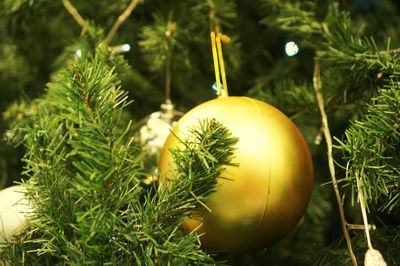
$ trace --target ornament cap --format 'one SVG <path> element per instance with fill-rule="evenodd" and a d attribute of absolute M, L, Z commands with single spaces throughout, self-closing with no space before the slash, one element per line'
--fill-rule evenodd
<path fill-rule="evenodd" d="M 173 111 L 174 109 L 174 105 L 170 99 L 167 99 L 165 102 L 160 105 L 161 110 L 166 111 Z"/>

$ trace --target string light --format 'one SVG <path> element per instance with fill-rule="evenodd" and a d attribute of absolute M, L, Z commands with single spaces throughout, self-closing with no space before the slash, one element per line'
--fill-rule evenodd
<path fill-rule="evenodd" d="M 296 55 L 299 51 L 299 47 L 298 46 L 294 41 L 290 41 L 285 44 L 285 52 L 288 56 L 292 56 Z"/>
<path fill-rule="evenodd" d="M 78 50 L 77 49 L 75 53 L 78 58 L 80 58 L 82 55 L 82 51 L 83 50 L 79 49 Z"/>
<path fill-rule="evenodd" d="M 131 48 L 132 47 L 128 44 L 123 44 L 121 48 L 122 51 L 125 52 L 129 52 Z"/>
<path fill-rule="evenodd" d="M 131 48 L 130 44 L 124 44 L 116 46 L 110 48 L 112 52 L 117 53 L 125 53 L 130 51 L 131 49 Z"/>

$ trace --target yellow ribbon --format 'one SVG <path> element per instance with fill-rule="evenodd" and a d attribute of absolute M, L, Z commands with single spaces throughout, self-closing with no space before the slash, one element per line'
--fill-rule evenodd
<path fill-rule="evenodd" d="M 226 36 L 221 34 L 221 33 L 213 31 L 211 31 L 211 42 L 213 58 L 214 68 L 216 78 L 216 82 L 218 91 L 218 95 L 219 97 L 223 96 L 224 97 L 228 96 L 228 90 L 225 71 L 223 55 L 222 50 L 221 39 L 221 35 L 224 39 Z M 221 79 L 222 77 L 223 88 L 222 90 L 221 86 Z"/>

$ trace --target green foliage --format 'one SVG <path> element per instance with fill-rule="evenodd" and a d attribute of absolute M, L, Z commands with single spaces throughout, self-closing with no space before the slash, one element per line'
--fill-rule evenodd
<path fill-rule="evenodd" d="M 317 14 L 317 9 L 314 2 L 306 2 L 290 4 L 287 2 L 265 0 L 265 3 L 275 12 L 270 16 L 267 17 L 261 22 L 265 24 L 272 20 L 276 26 L 295 35 L 299 35 L 304 45 L 314 50 L 323 62 L 327 63 L 329 67 L 339 67 L 340 72 L 346 69 L 348 77 L 353 80 L 353 84 L 357 85 L 364 80 L 368 78 L 368 74 L 372 73 L 375 74 L 380 71 L 393 71 L 393 66 L 396 65 L 397 55 L 390 56 L 383 52 L 379 52 L 379 49 L 373 38 L 364 36 L 363 27 L 359 28 L 352 26 L 352 21 L 350 17 L 350 12 L 339 9 L 338 4 L 334 2 L 328 5 L 326 14 L 324 19 L 318 18 L 322 15 Z M 386 49 L 390 49 L 390 38 L 384 43 L 378 43 Z"/>
<path fill-rule="evenodd" d="M 141 40 L 139 44 L 146 53 L 147 56 L 149 56 L 148 61 L 152 63 L 153 71 L 160 71 L 164 70 L 167 59 L 173 52 L 174 47 L 178 45 L 177 33 L 179 35 L 179 28 L 178 30 L 176 22 L 172 21 L 172 16 L 170 15 L 168 19 L 164 18 L 160 15 L 155 15 L 153 25 L 143 27 L 141 36 Z M 182 47 L 180 44 L 177 48 L 181 51 Z"/>
<path fill-rule="evenodd" d="M 0 77 L 4 82 L 1 88 L 3 92 L 4 91 L 8 90 L 8 94 L 13 92 L 12 88 L 7 88 L 6 84 L 12 83 L 16 83 L 16 87 L 19 89 L 23 87 L 30 80 L 28 79 L 19 80 L 18 78 L 20 74 L 29 75 L 29 68 L 23 58 L 18 55 L 17 51 L 17 47 L 14 45 L 9 43 L 3 42 L 1 46 L 0 57 Z"/>
<path fill-rule="evenodd" d="M 38 105 L 37 111 L 24 128 L 24 143 L 28 149 L 24 159 L 26 166 L 25 174 L 30 177 L 28 184 L 30 196 L 37 207 L 36 217 L 31 224 L 34 229 L 30 243 L 21 243 L 23 252 L 9 255 L 14 263 L 19 256 L 21 264 L 24 257 L 43 256 L 43 262 L 50 257 L 52 261 L 71 263 L 122 261 L 126 256 L 119 257 L 118 249 L 114 249 L 110 239 L 113 235 L 114 224 L 122 224 L 130 214 L 126 211 L 134 209 L 128 206 L 136 201 L 141 190 L 135 184 L 137 180 L 135 174 L 138 170 L 134 158 L 133 147 L 125 144 L 124 134 L 116 135 L 116 127 L 123 108 L 127 105 L 125 92 L 119 89 L 115 74 L 97 57 L 89 61 L 83 60 L 63 71 L 48 87 L 48 92 Z M 6 248 L 3 253 L 8 252 Z"/>
<path fill-rule="evenodd" d="M 193 179 L 192 187 L 181 188 L 184 190 L 191 190 L 196 197 L 200 202 L 204 201 L 204 197 L 213 192 L 220 172 L 223 170 L 221 166 L 228 165 L 238 165 L 231 162 L 233 158 L 234 146 L 239 140 L 232 136 L 227 128 L 224 127 L 214 119 L 201 122 L 199 128 L 195 128 L 190 131 L 191 139 L 186 140 L 183 151 L 179 149 L 172 152 L 176 162 L 176 174 L 178 182 L 182 179 Z"/>
<path fill-rule="evenodd" d="M 172 181 L 170 189 L 146 190 L 141 186 L 138 178 L 140 171 L 137 160 L 138 148 L 133 146 L 127 135 L 130 125 L 125 123 L 125 131 L 119 128 L 122 112 L 129 103 L 126 92 L 120 89 L 119 82 L 115 73 L 106 63 L 101 49 L 94 58 L 81 59 L 60 72 L 53 82 L 48 85 L 47 93 L 36 106 L 36 111 L 27 116 L 24 123 L 17 123 L 27 150 L 25 157 L 25 174 L 30 178 L 27 182 L 28 196 L 37 208 L 27 228 L 15 241 L 3 246 L 0 252 L 2 261 L 24 264 L 66 265 L 85 264 L 117 264 L 178 265 L 199 264 L 208 265 L 216 263 L 209 255 L 200 249 L 196 233 L 184 234 L 179 230 L 179 225 L 193 209 L 204 206 L 204 199 L 212 192 L 224 165 L 229 165 L 233 155 L 234 145 L 237 141 L 228 130 L 215 120 L 204 121 L 199 128 L 191 131 L 192 136 L 183 142 L 185 149 L 172 152 L 177 164 L 176 179 Z"/>
<path fill-rule="evenodd" d="M 290 31 L 298 34 L 304 37 L 316 37 L 311 35 L 317 35 L 321 34 L 321 28 L 318 22 L 317 16 L 316 12 L 317 8 L 315 1 L 296 1 L 288 0 L 284 1 L 274 0 L 262 0 L 263 7 L 269 15 L 261 20 L 261 23 L 268 26 L 277 26 L 286 31 Z"/>
<path fill-rule="evenodd" d="M 290 114 L 295 114 L 297 115 L 305 113 L 309 114 L 310 111 L 316 112 L 316 104 L 313 92 L 313 89 L 309 83 L 298 84 L 293 80 L 287 79 L 289 80 L 280 80 L 272 82 L 268 87 L 264 88 L 264 87 L 258 88 L 256 87 L 249 91 L 249 96 L 253 95 L 258 98 Z"/>
<path fill-rule="evenodd" d="M 314 56 L 320 57 L 322 86 L 331 130 L 337 141 L 334 160 L 341 166 L 337 173 L 345 201 L 356 203 L 355 175 L 362 179 L 363 191 L 368 204 L 370 221 L 379 227 L 372 234 L 373 246 L 382 251 L 389 265 L 398 265 L 398 242 L 399 192 L 399 111 L 398 78 L 399 66 L 398 1 L 331 1 L 268 0 L 256 1 L 198 0 L 174 1 L 151 0 L 140 3 L 112 40 L 111 45 L 130 44 L 131 52 L 124 54 L 116 54 L 106 49 L 98 49 L 98 44 L 131 0 L 111 1 L 71 1 L 88 24 L 83 30 L 66 11 L 61 1 L 5 0 L 0 3 L 0 47 L 1 133 L 6 132 L 6 123 L 14 126 L 6 134 L 6 141 L 25 143 L 25 178 L 30 191 L 29 195 L 38 205 L 38 212 L 27 229 L 17 239 L 22 241 L 3 248 L 4 260 L 20 257 L 19 262 L 34 265 L 107 263 L 122 264 L 130 260 L 133 264 L 162 265 L 214 264 L 216 259 L 199 248 L 196 233 L 185 235 L 177 227 L 193 208 L 200 208 L 208 193 L 212 193 L 221 165 L 227 163 L 234 139 L 215 121 L 206 121 L 192 132 L 192 137 L 185 141 L 186 149 L 174 151 L 177 168 L 169 189 L 156 192 L 155 188 L 144 188 L 139 185 L 143 173 L 140 148 L 129 142 L 131 131 L 128 120 L 139 120 L 157 109 L 165 98 L 166 66 L 170 55 L 172 78 L 172 99 L 180 110 L 186 110 L 212 97 L 211 87 L 214 78 L 210 45 L 209 32 L 214 25 L 233 39 L 229 45 L 223 45 L 229 88 L 232 95 L 249 95 L 273 104 L 293 119 L 309 143 L 314 159 L 316 186 L 306 215 L 294 232 L 279 243 L 258 252 L 233 256 L 217 255 L 231 265 L 309 265 L 313 262 L 322 265 L 348 265 L 350 261 L 338 225 L 329 188 L 319 184 L 329 182 L 325 147 L 312 144 L 320 127 L 320 119 L 312 92 L 311 82 Z M 0 177 L 3 185 L 19 178 L 19 150 L 1 143 Z M 362 232 L 351 232 L 358 261 L 362 262 L 366 246 Z M 300 52 L 294 58 L 283 55 L 283 43 L 292 39 L 299 44 Z M 349 222 L 358 222 L 359 210 L 347 207 L 346 212 Z M 119 89 L 120 83 L 136 103 L 128 106 L 127 93 Z M 44 96 L 37 98 L 49 80 Z M 210 142 L 196 142 L 207 138 Z"/>
<path fill-rule="evenodd" d="M 355 121 L 345 130 L 345 140 L 339 141 L 340 145 L 339 148 L 344 151 L 344 159 L 348 162 L 347 177 L 345 181 L 351 184 L 353 194 L 352 199 L 357 199 L 357 186 L 355 180 L 356 176 L 362 180 L 362 192 L 370 208 L 375 208 L 382 211 L 399 213 L 400 199 L 400 169 L 398 163 L 399 159 L 400 135 L 400 98 L 398 76 L 388 79 L 383 88 L 379 89 L 377 97 L 373 98 L 367 108 L 365 116 L 360 119 Z"/>
<path fill-rule="evenodd" d="M 233 1 L 219 0 L 208 0 L 204 1 L 192 1 L 195 3 L 191 7 L 191 11 L 196 14 L 198 14 L 197 19 L 201 18 L 203 20 L 209 19 L 211 24 L 210 26 L 211 28 L 215 26 L 220 27 L 232 27 L 232 22 L 236 17 L 236 13 L 235 11 L 236 5 Z M 200 23 L 194 23 L 198 25 L 202 23 Z"/>
<path fill-rule="evenodd" d="M 30 6 L 32 6 L 33 5 L 35 1 L 33 0 L 5 0 L 0 3 L 0 14 L 8 15 L 9 14 L 18 11 L 23 5 L 27 4 Z"/>
<path fill-rule="evenodd" d="M 272 13 L 262 20 L 263 24 L 276 26 L 298 37 L 301 45 L 312 50 L 321 61 L 321 76 L 326 108 L 332 131 L 339 143 L 336 148 L 344 153 L 334 153 L 336 162 L 344 168 L 339 173 L 345 200 L 350 196 L 352 206 L 358 204 L 357 188 L 355 178 L 359 177 L 362 181 L 362 192 L 368 204 L 370 220 L 378 222 L 379 227 L 373 234 L 372 242 L 378 242 L 376 248 L 382 251 L 385 258 L 397 265 L 398 259 L 393 259 L 393 250 L 378 240 L 383 238 L 397 240 L 386 235 L 391 226 L 390 220 L 398 216 L 399 196 L 399 134 L 398 123 L 400 99 L 398 93 L 398 49 L 391 49 L 391 35 L 388 31 L 383 39 L 367 35 L 368 21 L 343 9 L 346 4 L 341 4 L 342 9 L 337 2 L 331 1 L 327 3 L 291 1 L 264 1 L 266 9 Z M 339 242 L 329 246 L 320 253 L 321 257 L 315 262 L 319 265 L 346 265 L 351 264 L 344 242 Z M 273 102 L 276 95 L 273 79 L 265 85 L 253 90 L 259 97 L 269 98 Z M 362 234 L 357 234 L 352 238 L 359 263 L 363 260 L 366 244 Z M 283 108 L 289 110 L 303 101 L 304 97 L 297 96 L 293 102 L 287 93 L 276 99 L 284 99 Z M 357 214 L 353 214 L 354 209 L 346 214 L 357 221 Z M 378 8 L 391 6 L 388 0 Z M 295 89 L 289 93 L 294 95 Z"/>
<path fill-rule="evenodd" d="M 398 250 L 400 249 L 398 238 L 400 237 L 399 232 L 399 226 L 386 226 L 381 228 L 377 228 L 375 231 L 371 231 L 371 236 L 374 242 L 374 248 L 380 251 L 388 266 L 389 265 L 398 265 L 400 258 Z M 347 255 L 348 251 L 345 245 L 344 239 L 341 239 L 320 251 L 318 257 L 314 262 L 314 265 L 324 265 L 328 266 L 345 265 L 352 265 L 351 258 Z M 352 239 L 352 242 L 355 254 L 360 258 L 359 263 L 363 263 L 367 245 L 364 234 L 363 232 L 355 232 Z"/>

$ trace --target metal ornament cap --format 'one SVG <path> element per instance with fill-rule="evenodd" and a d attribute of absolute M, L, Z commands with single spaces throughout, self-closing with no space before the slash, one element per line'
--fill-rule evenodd
<path fill-rule="evenodd" d="M 199 105 L 184 115 L 172 129 L 173 133 L 169 135 L 161 153 L 159 162 L 160 186 L 170 178 L 173 167 L 173 159 L 169 150 L 180 145 L 178 140 L 187 138 L 188 130 L 194 126 L 198 126 L 200 120 L 214 118 L 228 128 L 234 136 L 239 138 L 233 162 L 240 166 L 229 166 L 222 172 L 216 188 L 216 192 L 210 195 L 206 203 L 212 212 L 202 212 L 202 220 L 189 219 L 183 222 L 182 227 L 187 233 L 196 229 L 200 236 L 201 246 L 211 251 L 238 252 L 262 248 L 281 239 L 293 229 L 303 215 L 310 199 L 313 183 L 313 169 L 311 156 L 306 143 L 301 133 L 291 120 L 273 106 L 258 100 L 246 97 L 220 97 Z"/>

